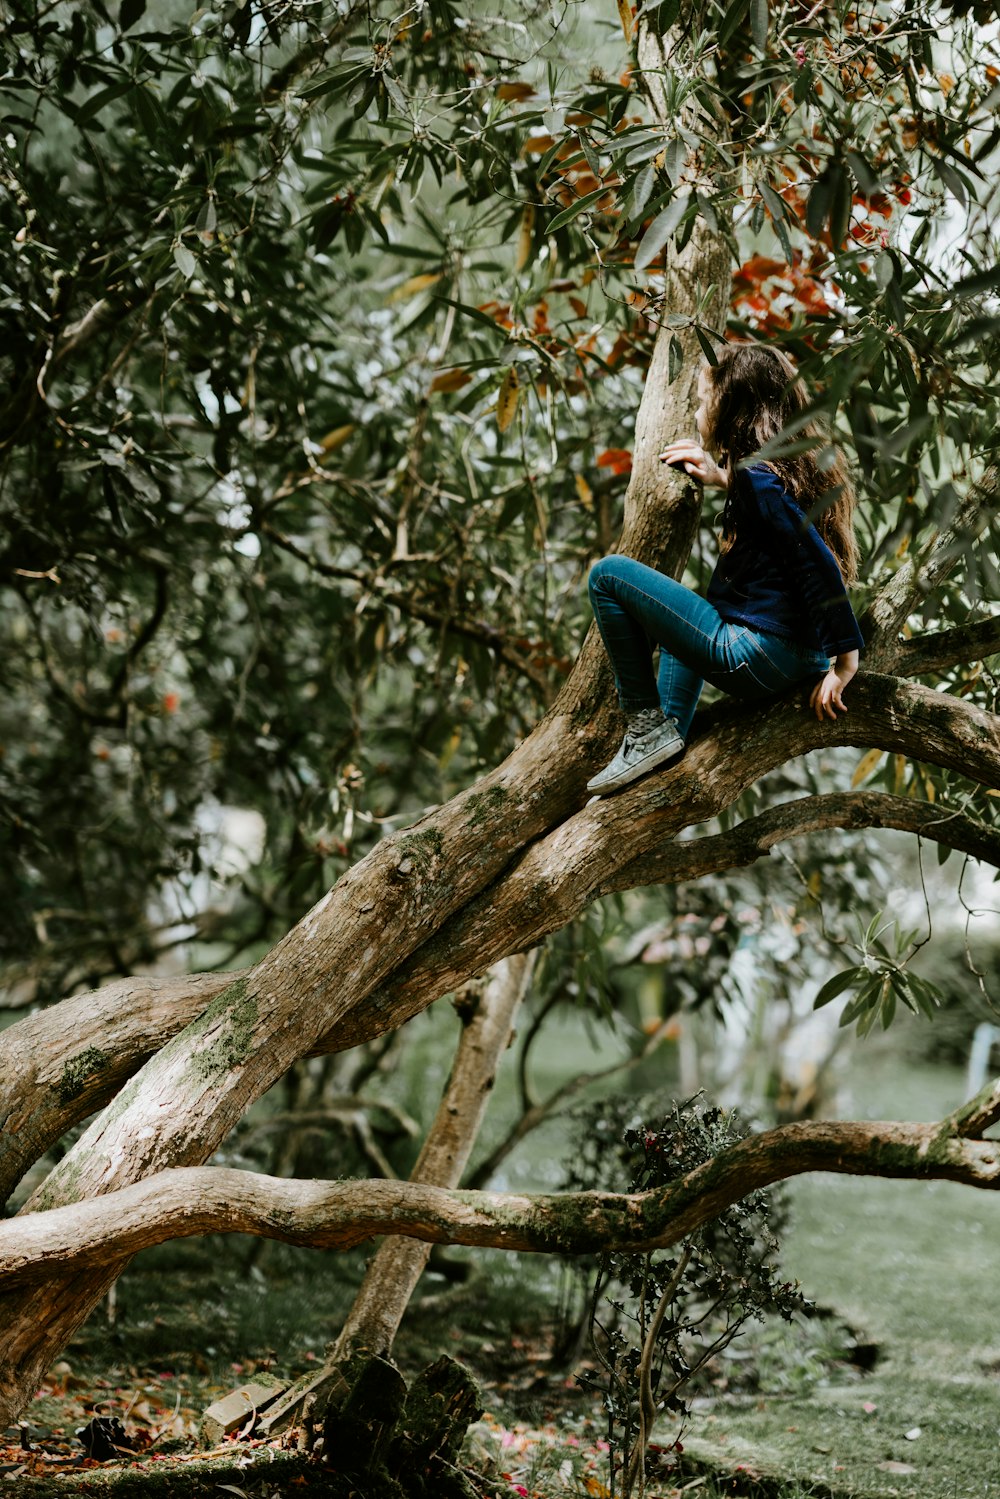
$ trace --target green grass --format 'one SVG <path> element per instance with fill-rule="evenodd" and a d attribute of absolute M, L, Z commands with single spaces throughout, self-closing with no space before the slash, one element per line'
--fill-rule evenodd
<path fill-rule="evenodd" d="M 791 1183 L 791 1226 L 784 1236 L 782 1270 L 834 1318 L 751 1330 L 743 1345 L 753 1350 L 759 1383 L 753 1394 L 712 1393 L 699 1399 L 685 1439 L 688 1451 L 717 1472 L 694 1495 L 766 1493 L 770 1499 L 797 1499 L 813 1491 L 848 1496 L 912 1496 L 921 1499 L 1000 1499 L 1000 1196 L 946 1183 L 925 1184 L 813 1175 Z M 100 1374 L 111 1405 L 162 1383 L 160 1401 L 169 1408 L 178 1394 L 192 1411 L 243 1377 L 248 1360 L 261 1360 L 291 1379 L 317 1359 L 345 1316 L 367 1251 L 341 1256 L 219 1238 L 166 1245 L 139 1256 L 120 1284 L 116 1328 L 99 1311 L 66 1355 L 79 1401 Z M 471 1259 L 478 1277 L 472 1289 L 404 1323 L 397 1354 L 408 1373 L 442 1350 L 464 1360 L 490 1381 L 489 1399 L 500 1420 L 563 1424 L 571 1419 L 565 1392 L 554 1415 L 543 1377 L 533 1384 L 516 1371 L 518 1337 L 538 1348 L 537 1333 L 559 1297 L 560 1267 L 541 1257 L 453 1250 L 449 1257 Z M 964 1087 L 958 1070 L 904 1062 L 893 1032 L 852 1052 L 850 1118 L 937 1119 L 961 1102 Z M 418 1021 L 417 1052 L 390 1082 L 399 1102 L 426 1119 L 446 1074 L 458 1021 L 443 1007 Z M 620 1052 L 620 1040 L 572 1015 L 554 1025 L 532 1080 L 539 1095 L 581 1068 L 607 1066 Z M 561 1182 L 562 1161 L 573 1146 L 573 1125 L 558 1120 L 529 1138 L 503 1166 L 500 1190 L 550 1190 Z M 516 1111 L 511 1057 L 502 1071 L 481 1148 L 486 1151 Z M 844 1323 L 880 1349 L 876 1367 L 868 1376 L 836 1358 Z M 635 1092 L 671 1075 L 669 1049 L 647 1076 L 625 1083 Z M 55 1399 L 36 1405 L 31 1417 L 49 1429 L 65 1406 Z M 555 1480 L 556 1460 L 544 1499 L 570 1493 Z M 421 1292 L 440 1293 L 444 1282 L 434 1279 Z M 754 1489 L 752 1473 L 774 1481 Z"/>
<path fill-rule="evenodd" d="M 996 1499 L 1000 1485 L 1000 1197 L 949 1183 L 916 1183 L 819 1175 L 797 1180 L 792 1187 L 792 1225 L 784 1240 L 782 1264 L 814 1301 L 834 1309 L 861 1335 L 879 1344 L 880 1356 L 873 1373 L 862 1377 L 845 1369 L 804 1392 L 765 1392 L 751 1401 L 718 1401 L 693 1426 L 690 1447 L 700 1456 L 731 1464 L 746 1462 L 763 1472 L 822 1483 L 850 1495 L 919 1495 L 921 1499 Z M 890 1049 L 862 1053 L 855 1075 L 856 1117 L 937 1118 L 961 1101 L 963 1080 L 957 1070 L 929 1067 L 900 1069 Z M 904 1464 L 911 1472 L 889 1469 L 884 1464 Z"/>

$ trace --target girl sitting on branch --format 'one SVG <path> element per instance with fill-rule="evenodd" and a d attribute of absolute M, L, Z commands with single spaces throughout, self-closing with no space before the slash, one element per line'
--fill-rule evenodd
<path fill-rule="evenodd" d="M 843 455 L 827 446 L 828 465 L 818 462 L 815 449 L 766 462 L 746 462 L 806 409 L 809 394 L 788 357 L 765 345 L 729 344 L 699 372 L 696 424 L 700 442 L 683 438 L 670 444 L 659 457 L 707 484 L 725 488 L 720 557 L 704 598 L 657 570 L 618 554 L 596 562 L 589 576 L 590 600 L 613 668 L 620 706 L 628 718 L 624 740 L 613 760 L 586 784 L 598 795 L 619 790 L 682 754 L 704 680 L 745 701 L 766 700 L 802 682 L 814 681 L 809 702 L 820 719 L 846 709 L 842 694 L 857 670 L 863 640 L 845 589 L 856 578 L 858 554 L 852 523 L 855 495 Z M 799 428 L 806 437 L 821 438 L 819 426 L 808 421 Z M 652 647 L 659 646 L 658 672 L 652 666 Z"/>

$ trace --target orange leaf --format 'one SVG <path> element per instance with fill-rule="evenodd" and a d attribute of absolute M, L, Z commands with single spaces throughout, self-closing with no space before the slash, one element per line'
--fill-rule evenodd
<path fill-rule="evenodd" d="M 497 97 L 502 100 L 513 101 L 521 101 L 529 99 L 535 96 L 535 90 L 533 86 L 526 82 L 513 81 L 499 85 L 496 91 Z"/>
<path fill-rule="evenodd" d="M 518 378 L 516 369 L 512 364 L 506 371 L 500 386 L 496 409 L 497 428 L 503 433 L 510 427 L 516 413 L 520 394 Z"/>
<path fill-rule="evenodd" d="M 321 441 L 320 445 L 324 454 L 332 453 L 346 442 L 354 430 L 354 423 L 349 423 L 336 428 L 327 433 Z"/>
<path fill-rule="evenodd" d="M 607 449 L 596 458 L 597 466 L 610 468 L 614 474 L 619 475 L 629 473 L 632 467 L 632 455 L 628 450 L 612 449 Z"/>
<path fill-rule="evenodd" d="M 468 370 L 455 368 L 440 373 L 433 378 L 429 388 L 429 392 L 451 392 L 460 389 L 470 382 L 472 376 Z"/>
<path fill-rule="evenodd" d="M 409 278 L 390 294 L 389 300 L 393 302 L 408 298 L 428 288 L 438 282 L 441 278 L 441 273 L 423 273 Z"/>

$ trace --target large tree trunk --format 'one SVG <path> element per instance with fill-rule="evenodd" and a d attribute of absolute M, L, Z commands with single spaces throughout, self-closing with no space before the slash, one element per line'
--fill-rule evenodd
<path fill-rule="evenodd" d="M 499 1063 L 511 1040 L 517 1014 L 531 977 L 533 954 L 522 954 L 496 963 L 480 992 L 473 990 L 464 995 L 459 1011 L 464 1025 L 448 1082 L 409 1181 L 447 1189 L 458 1186 L 470 1158 L 491 1096 Z M 432 1244 L 412 1238 L 387 1236 L 371 1258 L 354 1302 L 337 1339 L 328 1346 L 325 1363 L 292 1386 L 261 1419 L 259 1435 L 283 1431 L 303 1414 L 309 1423 L 313 1406 L 338 1384 L 340 1367 L 355 1351 L 388 1358 L 402 1318 L 429 1258 Z"/>
<path fill-rule="evenodd" d="M 435 936 L 530 846 L 575 813 L 584 798 L 586 776 L 617 730 L 610 673 L 593 629 L 557 702 L 528 739 L 498 769 L 405 832 L 384 841 L 346 875 L 255 968 L 222 991 L 201 1015 L 146 1063 L 62 1160 L 24 1210 L 30 1212 L 99 1195 L 171 1166 L 197 1164 L 208 1159 L 243 1113 L 297 1060 L 338 1027 L 372 1034 L 396 1026 L 402 1016 L 390 998 L 370 998 L 409 957 Z M 666 340 L 661 329 L 640 408 L 622 549 L 675 573 L 683 567 L 697 523 L 699 501 L 695 486 L 663 471 L 655 455 L 671 437 L 690 428 L 696 368 L 692 357 L 672 386 L 666 379 Z M 124 1268 L 124 1261 L 98 1270 L 55 1276 L 45 1286 L 0 1292 L 0 1425 L 9 1424 L 30 1398 L 42 1374 Z M 721 328 L 729 285 L 730 261 L 727 243 L 699 223 L 675 268 L 671 304 L 693 310 L 691 288 L 719 287 L 708 316 Z M 517 937 L 504 945 L 507 952 L 527 945 Z M 497 951 L 476 970 L 504 955 Z M 419 1008 L 437 997 L 426 992 Z"/>

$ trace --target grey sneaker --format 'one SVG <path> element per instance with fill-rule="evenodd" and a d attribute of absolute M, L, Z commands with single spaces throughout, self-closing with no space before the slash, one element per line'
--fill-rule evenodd
<path fill-rule="evenodd" d="M 658 710 L 641 710 L 643 712 L 630 715 L 626 735 L 618 752 L 609 764 L 588 781 L 586 790 L 600 794 L 619 790 L 683 753 L 685 743 L 674 720 L 667 718 Z"/>

